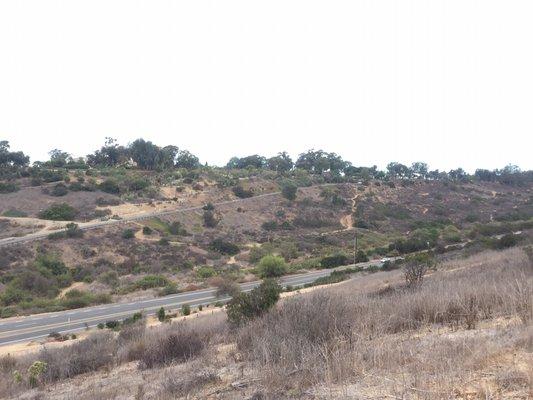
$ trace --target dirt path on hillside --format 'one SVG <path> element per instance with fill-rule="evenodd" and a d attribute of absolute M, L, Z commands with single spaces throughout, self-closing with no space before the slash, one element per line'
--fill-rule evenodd
<path fill-rule="evenodd" d="M 351 209 L 351 213 L 343 216 L 340 218 L 339 222 L 343 228 L 336 230 L 322 233 L 321 236 L 326 235 L 353 230 L 354 228 L 354 222 L 353 215 L 355 214 L 356 206 L 357 199 L 361 196 L 362 193 L 358 193 L 353 196 L 350 200 L 352 203 Z"/>

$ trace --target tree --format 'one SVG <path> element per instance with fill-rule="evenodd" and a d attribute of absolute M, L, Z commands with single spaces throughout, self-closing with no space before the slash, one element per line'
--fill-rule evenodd
<path fill-rule="evenodd" d="M 109 166 L 107 167 L 115 166 L 122 162 L 124 162 L 128 159 L 127 150 L 122 146 L 118 145 L 116 139 L 110 137 L 106 137 L 104 146 L 102 146 L 100 150 L 97 150 L 92 154 L 87 155 L 87 163 L 92 166 Z"/>
<path fill-rule="evenodd" d="M 141 138 L 134 141 L 129 147 L 129 152 L 132 158 L 136 163 L 139 168 L 144 169 L 150 170 L 157 169 L 160 165 L 160 163 L 164 157 L 163 156 L 159 147 L 150 141 L 146 141 Z M 166 151 L 166 157 L 169 157 L 170 151 Z"/>
<path fill-rule="evenodd" d="M 416 178 L 421 179 L 425 179 L 428 173 L 428 166 L 426 163 L 422 162 L 416 162 L 412 163 L 411 168 L 412 173 Z"/>
<path fill-rule="evenodd" d="M 329 171 L 337 173 L 342 171 L 348 164 L 339 156 L 335 153 L 328 153 L 321 150 L 314 150 L 312 149 L 300 154 L 295 164 L 295 167 L 303 169 L 315 174 L 321 174 L 324 172 Z"/>
<path fill-rule="evenodd" d="M 258 267 L 260 274 L 261 278 L 268 278 L 279 277 L 283 275 L 287 272 L 287 266 L 284 258 L 278 256 L 272 255 L 265 255 L 259 262 Z"/>
<path fill-rule="evenodd" d="M 0 141 L 0 169 L 4 169 L 10 167 L 20 168 L 21 167 L 26 167 L 29 163 L 29 157 L 22 152 L 10 152 L 10 146 L 8 141 Z"/>
<path fill-rule="evenodd" d="M 285 152 L 280 152 L 275 156 L 268 159 L 267 162 L 268 169 L 275 171 L 279 173 L 284 173 L 290 171 L 293 167 L 294 164 L 290 156 Z"/>
<path fill-rule="evenodd" d="M 198 157 L 186 150 L 183 150 L 178 153 L 176 160 L 175 166 L 178 168 L 193 169 L 198 168 L 200 165 Z"/>
<path fill-rule="evenodd" d="M 282 189 L 282 196 L 291 201 L 294 201 L 296 198 L 297 190 L 297 186 L 292 182 L 287 182 L 283 184 Z"/>
<path fill-rule="evenodd" d="M 409 177 L 411 171 L 408 167 L 403 164 L 396 162 L 392 162 L 387 165 L 387 172 L 389 176 L 389 177 L 403 179 Z"/>
<path fill-rule="evenodd" d="M 227 305 L 227 313 L 229 322 L 234 326 L 238 326 L 262 315 L 276 304 L 279 299 L 280 294 L 282 290 L 281 286 L 275 281 L 267 278 L 259 287 L 255 288 L 250 293 L 241 293 L 234 297 Z"/>
<path fill-rule="evenodd" d="M 262 156 L 255 154 L 257 155 L 253 155 L 241 158 L 235 157 L 231 158 L 225 168 L 234 169 L 255 168 L 260 169 L 265 167 L 266 163 L 266 158 Z"/>
<path fill-rule="evenodd" d="M 72 158 L 69 153 L 63 151 L 58 149 L 54 149 L 49 152 L 50 158 L 50 164 L 54 167 L 62 167 L 66 165 Z"/>

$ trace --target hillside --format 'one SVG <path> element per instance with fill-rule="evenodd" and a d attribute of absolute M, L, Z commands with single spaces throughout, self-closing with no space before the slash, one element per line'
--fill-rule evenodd
<path fill-rule="evenodd" d="M 336 154 L 310 150 L 293 162 L 285 152 L 269 158 L 256 155 L 231 159 L 225 167 L 202 166 L 194 155 L 171 146 L 160 147 L 140 139 L 125 147 L 112 141 L 85 158 L 76 159 L 57 149 L 48 161 L 30 164 L 23 152 L 11 152 L 4 141 L 0 147 L 0 309 L 1 322 L 0 391 L 1 398 L 158 399 L 176 398 L 265 399 L 422 398 L 426 399 L 525 398 L 532 395 L 531 324 L 533 317 L 533 174 L 510 165 L 501 170 L 477 170 L 472 176 L 461 169 L 431 172 L 423 162 L 407 166 L 392 162 L 384 172 L 374 167 L 356 167 Z"/>
<path fill-rule="evenodd" d="M 497 247 L 499 236 L 516 233 L 511 243 L 530 240 L 533 214 L 533 193 L 531 184 L 463 176 L 454 180 L 450 174 L 444 179 L 406 178 L 390 171 L 387 176 L 365 168 L 349 176 L 349 162 L 344 175 L 300 169 L 282 172 L 236 164 L 231 168 L 168 169 L 157 171 L 122 166 L 89 168 L 81 162 L 70 167 L 43 167 L 16 175 L 4 185 L 15 188 L 0 194 L 0 281 L 1 317 L 55 310 L 124 299 L 145 298 L 210 286 L 222 279 L 244 282 L 258 279 L 262 274 L 257 264 L 264 255 L 281 255 L 286 264 L 286 274 L 353 262 L 354 238 L 357 234 L 357 261 L 395 256 L 423 250 L 454 251 L 466 246 L 472 250 Z M 288 185 L 298 187 L 293 200 L 280 192 Z M 65 302 L 61 295 L 76 287 L 76 301 Z"/>

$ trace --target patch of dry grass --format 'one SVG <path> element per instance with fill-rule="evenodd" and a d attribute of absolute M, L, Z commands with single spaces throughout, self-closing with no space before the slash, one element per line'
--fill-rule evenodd
<path fill-rule="evenodd" d="M 486 256 L 462 260 L 429 277 L 421 287 L 414 289 L 399 287 L 380 294 L 354 294 L 350 283 L 333 290 L 318 292 L 289 300 L 275 310 L 240 330 L 237 341 L 239 348 L 262 372 L 264 382 L 275 392 L 282 392 L 291 388 L 301 390 L 325 382 L 331 385 L 350 382 L 363 378 L 388 376 L 394 384 L 397 375 L 408 393 L 428 393 L 429 398 L 448 398 L 456 384 L 479 368 L 483 368 L 487 355 L 503 353 L 514 345 L 511 339 L 521 333 L 531 323 L 533 303 L 533 268 L 526 254 L 517 248 L 503 252 L 492 252 Z M 474 329 L 484 321 L 515 317 L 517 323 L 470 335 L 462 329 Z"/>

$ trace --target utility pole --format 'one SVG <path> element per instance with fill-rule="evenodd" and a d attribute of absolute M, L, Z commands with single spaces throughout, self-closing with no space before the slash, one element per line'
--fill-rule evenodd
<path fill-rule="evenodd" d="M 354 227 L 354 266 L 355 266 L 357 258 L 357 229 L 358 228 Z"/>

